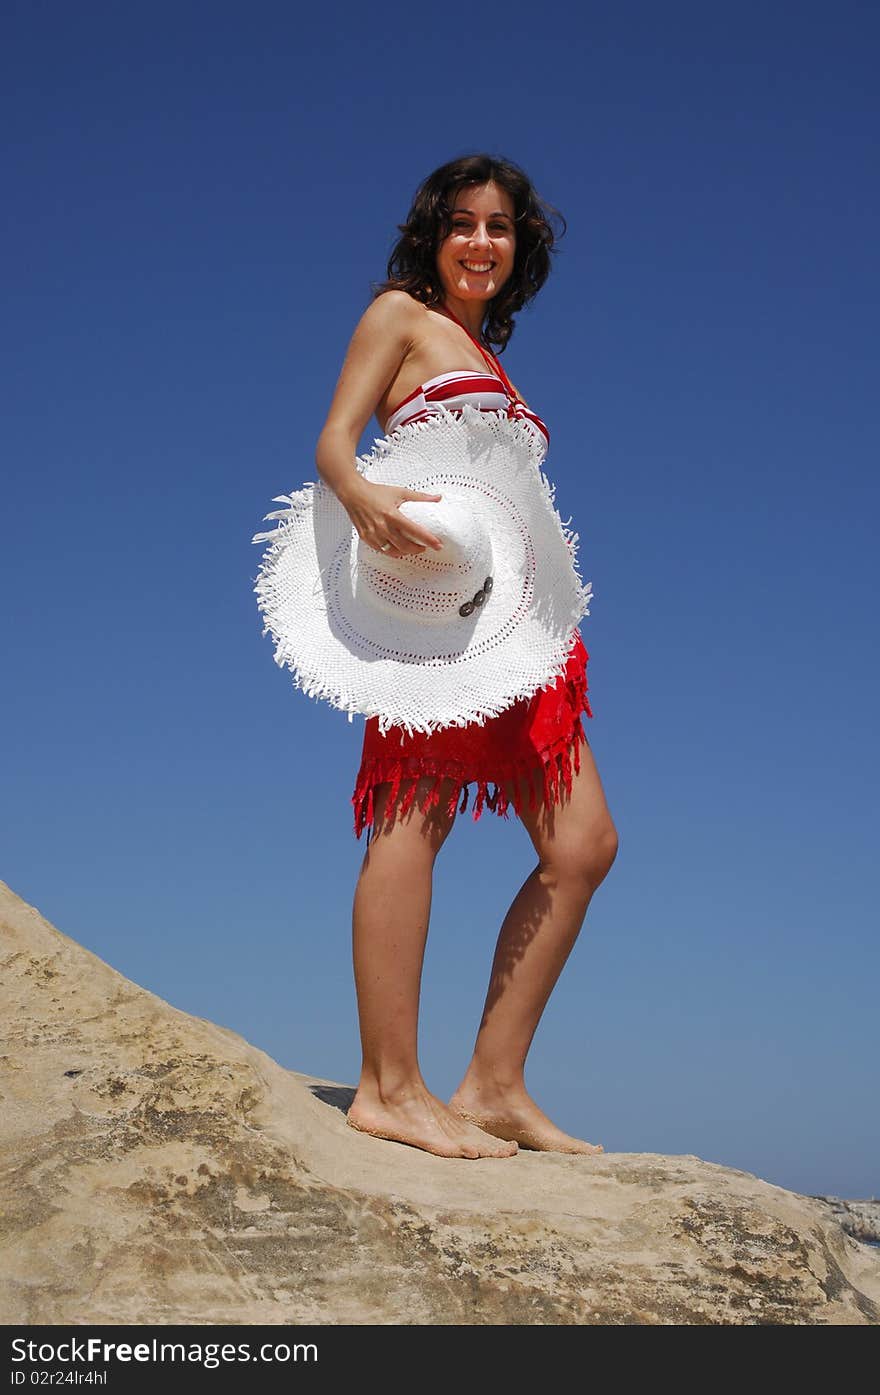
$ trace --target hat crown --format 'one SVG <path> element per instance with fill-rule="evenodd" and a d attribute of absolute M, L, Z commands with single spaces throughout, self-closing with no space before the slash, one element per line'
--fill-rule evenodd
<path fill-rule="evenodd" d="M 443 545 L 441 550 L 428 546 L 425 551 L 396 558 L 377 551 L 360 540 L 355 551 L 355 577 L 352 584 L 361 599 L 374 605 L 386 613 L 409 617 L 419 613 L 427 621 L 456 621 L 463 624 L 459 606 L 473 598 L 492 574 L 493 560 L 491 535 L 484 519 L 469 500 L 450 491 L 441 501 L 408 500 L 399 505 L 399 511 L 435 535 Z"/>

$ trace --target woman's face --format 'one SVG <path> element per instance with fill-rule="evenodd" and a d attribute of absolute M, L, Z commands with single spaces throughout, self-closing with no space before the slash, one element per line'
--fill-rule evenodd
<path fill-rule="evenodd" d="M 467 185 L 456 191 L 452 206 L 451 231 L 439 245 L 436 258 L 438 273 L 445 293 L 454 299 L 488 301 L 497 295 L 513 271 L 515 252 L 514 204 L 510 194 L 492 181 L 484 185 Z"/>

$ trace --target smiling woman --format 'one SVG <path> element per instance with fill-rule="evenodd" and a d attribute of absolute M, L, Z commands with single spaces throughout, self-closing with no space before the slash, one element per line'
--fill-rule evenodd
<path fill-rule="evenodd" d="M 425 353 L 420 355 L 418 344 L 411 345 L 379 396 L 375 418 L 386 433 L 401 424 L 400 409 L 431 386 L 436 390 L 420 403 L 424 415 L 434 401 L 461 402 L 461 376 L 468 374 L 485 380 L 487 363 L 492 381 L 467 385 L 483 395 L 474 404 L 486 409 L 507 410 L 507 400 L 497 398 L 499 388 L 530 409 L 487 348 L 491 343 L 505 348 L 513 331 L 513 315 L 534 297 L 547 278 L 555 237 L 548 214 L 562 215 L 537 196 L 526 176 L 508 162 L 491 161 L 488 157 L 465 157 L 430 176 L 421 186 L 388 265 L 388 279 L 374 289 L 374 299 L 400 290 L 430 309 L 455 315 L 484 361 L 471 361 L 471 353 L 450 336 L 447 342 L 438 336 L 424 345 Z M 455 369 L 442 372 L 451 357 Z M 484 185 L 472 180 L 489 175 Z M 437 362 L 434 355 L 442 353 L 445 364 Z"/>
<path fill-rule="evenodd" d="M 549 1120 L 524 1088 L 524 1063 L 544 1007 L 580 930 L 590 899 L 615 859 L 618 840 L 580 715 L 593 716 L 587 696 L 587 652 L 575 627 L 564 672 L 554 682 L 485 720 L 414 733 L 368 718 L 354 794 L 355 833 L 370 829 L 353 907 L 354 963 L 363 1056 L 359 1086 L 346 1118 L 353 1128 L 449 1157 L 510 1157 L 519 1146 L 572 1153 L 600 1153 L 602 1147 L 568 1135 Z M 421 571 L 433 575 L 444 567 L 443 542 L 401 504 L 443 497 L 370 480 L 356 470 L 355 447 L 372 413 L 386 433 L 416 424 L 451 413 L 468 421 L 469 409 L 516 419 L 528 427 L 535 463 L 542 462 L 550 438 L 547 426 L 526 404 L 494 354 L 508 347 L 516 313 L 533 299 L 549 275 L 555 238 L 548 214 L 556 211 L 539 198 L 526 174 L 511 162 L 484 154 L 461 157 L 433 172 L 420 186 L 380 284 L 352 337 L 316 452 L 318 473 L 340 500 L 368 557 L 369 548 L 392 559 L 413 559 L 433 550 Z M 517 813 L 531 839 L 539 860 L 512 904 L 500 932 L 486 1002 L 471 1062 L 448 1105 L 428 1091 L 417 1058 L 418 1005 L 435 861 L 473 782 L 478 786 L 473 815 Z M 490 567 L 475 573 L 472 608 L 482 620 Z"/>

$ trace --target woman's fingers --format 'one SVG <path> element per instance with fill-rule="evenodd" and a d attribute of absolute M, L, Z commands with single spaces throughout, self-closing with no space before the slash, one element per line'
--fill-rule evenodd
<path fill-rule="evenodd" d="M 432 534 L 421 530 L 417 533 L 404 532 L 391 540 L 400 548 L 404 550 L 411 547 L 419 551 L 426 551 L 429 547 L 433 550 L 440 550 L 444 544 Z"/>
<path fill-rule="evenodd" d="M 443 543 L 431 533 L 403 515 L 398 513 L 386 522 L 386 538 L 397 548 L 405 552 L 415 549 L 423 551 L 430 547 L 435 550 L 441 550 Z"/>
<path fill-rule="evenodd" d="M 387 556 L 395 557 L 416 555 L 430 549 L 440 551 L 443 546 L 442 540 L 417 522 L 400 511 L 400 504 L 410 499 L 432 501 L 437 501 L 443 497 L 441 493 L 426 493 L 400 488 L 391 498 L 392 507 L 389 512 L 362 509 L 356 525 L 365 532 L 372 533 L 375 540 L 370 542 L 371 547 Z M 388 491 L 394 487 L 386 486 L 376 486 L 381 491 Z M 388 497 L 387 492 L 384 501 L 387 508 Z"/>
<path fill-rule="evenodd" d="M 428 530 L 419 526 L 415 521 L 399 513 L 400 503 L 411 500 L 416 501 L 429 501 L 434 502 L 442 499 L 442 494 L 435 492 L 423 492 L 411 489 L 405 491 L 405 498 L 398 503 L 398 517 L 405 520 L 407 528 L 403 530 L 404 539 L 408 542 L 417 544 L 423 551 L 427 546 L 439 551 L 442 547 L 442 542 Z"/>

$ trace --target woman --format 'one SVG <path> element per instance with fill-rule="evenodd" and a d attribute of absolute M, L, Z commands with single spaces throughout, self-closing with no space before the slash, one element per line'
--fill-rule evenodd
<path fill-rule="evenodd" d="M 368 719 L 354 799 L 357 836 L 366 822 L 381 830 L 369 840 L 353 901 L 353 948 L 363 1059 L 359 1086 L 346 1118 L 354 1128 L 447 1157 L 510 1157 L 521 1145 L 537 1150 L 601 1153 L 602 1146 L 571 1137 L 555 1126 L 528 1095 L 524 1082 L 525 1058 L 544 1008 L 578 934 L 591 898 L 615 859 L 618 838 L 579 715 L 581 707 L 592 717 L 586 695 L 586 651 L 576 631 L 566 673 L 556 684 L 481 724 L 407 736 L 396 727 L 380 738 L 377 718 Z M 354 468 L 358 441 L 373 413 L 383 433 L 430 413 L 435 401 L 452 410 L 464 403 L 516 415 L 546 436 L 548 430 L 515 390 L 487 344 L 506 346 L 513 329 L 512 313 L 533 298 L 548 276 L 554 236 L 529 180 L 516 165 L 484 154 L 452 160 L 421 185 L 381 284 L 351 339 L 316 453 L 318 473 L 340 499 L 362 541 L 394 558 L 421 553 L 442 545 L 434 535 L 398 510 L 402 501 L 441 497 L 368 481 Z M 527 830 L 539 859 L 511 906 L 501 929 L 472 1060 L 448 1105 L 430 1092 L 417 1063 L 417 1025 L 421 974 L 428 926 L 434 862 L 453 825 L 459 792 L 476 779 L 479 785 L 475 819 L 485 805 L 506 817 L 511 801 Z"/>

